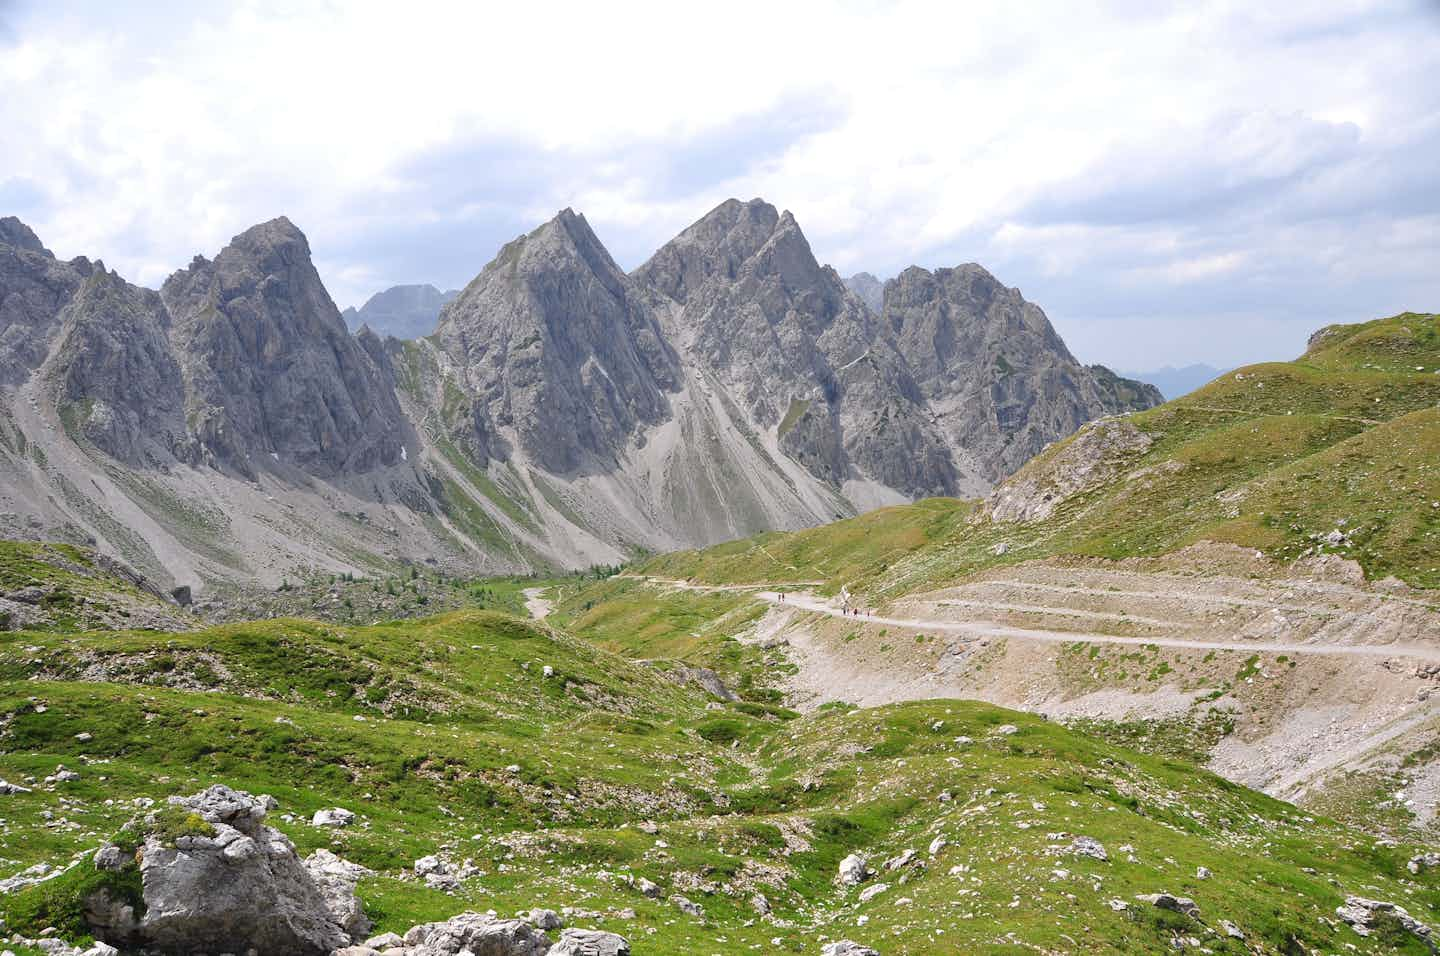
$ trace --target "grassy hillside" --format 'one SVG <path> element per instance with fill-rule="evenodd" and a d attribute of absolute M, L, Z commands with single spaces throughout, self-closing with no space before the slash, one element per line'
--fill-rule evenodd
<path fill-rule="evenodd" d="M 783 660 L 761 648 L 732 639 L 762 615 L 765 605 L 743 592 L 691 592 L 655 587 L 637 578 L 614 578 L 589 584 L 577 583 L 554 589 L 560 600 L 549 620 L 590 643 L 627 658 L 661 663 L 676 662 L 715 670 L 732 690 L 755 702 L 778 702 L 779 694 L 764 687 L 767 672 L 772 683 L 776 668 L 785 667 Z"/>
<path fill-rule="evenodd" d="M 1163 554 L 1206 539 L 1257 548 L 1281 561 L 1330 552 L 1357 561 L 1372 580 L 1393 575 L 1416 587 L 1440 586 L 1440 316 L 1409 313 L 1359 325 L 1330 327 L 1316 334 L 1307 353 L 1294 362 L 1256 365 L 1230 372 L 1190 395 L 1124 419 L 1141 437 L 1096 458 L 1095 430 L 1129 431 L 1125 424 L 1102 422 L 1046 449 L 999 490 L 1054 500 L 1053 512 L 1038 521 L 993 520 L 989 510 L 949 501 L 925 501 L 798 533 L 766 535 L 701 551 L 659 557 L 640 568 L 645 573 L 717 583 L 820 577 L 832 592 L 842 584 L 889 596 L 941 584 L 988 567 L 1066 554 L 1114 558 Z"/>
<path fill-rule="evenodd" d="M 861 584 L 883 574 L 893 562 L 948 539 L 962 529 L 978 503 L 938 497 L 903 506 L 881 508 L 850 519 L 795 532 L 771 532 L 698 550 L 683 551 L 662 555 L 641 564 L 636 573 L 676 579 L 692 579 L 710 584 L 733 584 L 759 582 L 781 584 L 792 582 L 808 586 L 819 581 L 815 589 L 823 593 L 834 593 L 844 584 Z"/>
<path fill-rule="evenodd" d="M 601 914 L 642 953 L 813 952 L 822 938 L 853 937 L 889 955 L 938 951 L 1131 953 L 1170 950 L 1176 938 L 1194 937 L 1215 952 L 1426 951 L 1402 935 L 1362 938 L 1332 917 L 1347 892 L 1399 901 L 1427 922 L 1440 918 L 1440 876 L 1405 869 L 1416 847 L 1386 845 L 1175 761 L 1137 754 L 1026 715 L 978 704 L 936 700 L 865 711 L 829 708 L 805 718 L 751 705 L 710 702 L 585 642 L 502 614 L 470 611 L 417 622 L 355 627 L 282 620 L 179 634 L 0 635 L 0 776 L 36 790 L 7 796 L 0 850 L 8 874 L 40 860 L 58 864 L 96 844 L 135 811 L 134 800 L 190 792 L 217 781 L 277 796 L 276 822 L 306 851 L 324 845 L 377 871 L 360 892 L 382 930 L 463 910 L 575 906 Z M 865 852 L 875 868 L 909 847 L 917 858 L 864 884 L 889 886 L 867 901 L 832 882 L 841 857 Z M 481 868 L 453 897 L 407 876 L 411 860 L 437 851 Z M 1157 909 L 1134 896 L 1163 890 L 1195 898 L 1199 920 Z M 311 812 L 331 805 L 358 812 L 358 824 L 336 832 L 309 826 Z M 14 928 L 39 930 L 22 924 L 36 889 L 0 901 Z M 1108 861 L 1074 854 L 1075 834 L 1102 841 Z M 678 893 L 703 906 L 704 917 L 685 916 L 669 898 Z M 60 763 L 79 772 L 79 780 L 44 783 Z M 760 920 L 751 906 L 756 893 L 766 896 L 774 916 Z M 658 900 L 638 892 L 640 877 L 660 886 Z M 1237 925 L 1247 942 L 1224 935 L 1222 919 Z"/>
<path fill-rule="evenodd" d="M 0 631 L 17 628 L 66 630 L 70 629 L 153 626 L 175 628 L 188 626 L 187 616 L 138 577 L 87 548 L 66 544 L 0 540 Z"/>

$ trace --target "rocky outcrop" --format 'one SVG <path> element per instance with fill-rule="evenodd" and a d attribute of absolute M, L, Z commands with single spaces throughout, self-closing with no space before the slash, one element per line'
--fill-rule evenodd
<path fill-rule="evenodd" d="M 531 912 L 529 919 L 502 919 L 490 914 L 466 912 L 444 921 L 417 925 L 401 936 L 388 933 L 336 951 L 335 956 L 379 956 L 401 952 L 406 956 L 557 956 L 630 956 L 629 940 L 612 932 L 588 929 L 564 929 L 554 944 L 544 930 L 558 928 L 559 920 L 552 911 L 540 910 Z"/>
<path fill-rule="evenodd" d="M 342 314 L 349 328 L 357 333 L 362 327 L 368 327 L 380 335 L 404 339 L 414 339 L 429 335 L 435 331 L 441 309 L 460 294 L 458 290 L 443 292 L 428 284 L 395 286 L 373 295 L 359 309 L 347 308 Z"/>
<path fill-rule="evenodd" d="M 309 866 L 302 862 L 289 839 L 264 823 L 270 800 L 217 784 L 194 796 L 171 798 L 167 807 L 151 814 L 134 827 L 145 835 L 139 849 L 113 844 L 96 853 L 95 867 L 121 874 L 138 866 L 143 893 L 140 904 L 104 889 L 86 902 L 95 936 L 115 945 L 139 946 L 162 953 L 229 952 L 255 951 L 260 956 L 325 956 L 369 929 L 352 891 L 356 874 L 330 857 L 313 857 Z"/>
<path fill-rule="evenodd" d="M 678 383 L 678 359 L 665 340 L 650 302 L 620 271 L 583 218 L 566 209 L 539 229 L 510 243 L 443 311 L 437 335 L 446 353 L 463 373 L 474 435 L 469 436 L 486 457 L 506 457 L 493 438 L 503 429 L 513 432 L 528 457 L 556 475 L 615 467 L 617 454 L 642 425 L 660 423 L 669 412 L 664 393 Z"/>
<path fill-rule="evenodd" d="M 1373 900 L 1353 895 L 1346 897 L 1344 904 L 1336 908 L 1336 915 L 1355 930 L 1358 935 L 1367 937 L 1378 930 L 1393 928 L 1410 935 L 1427 945 L 1431 952 L 1438 951 L 1431 927 L 1411 916 L 1406 909 L 1392 902 Z"/>
<path fill-rule="evenodd" d="M 221 463 L 249 476 L 272 460 L 323 477 L 362 472 L 397 462 L 407 433 L 396 396 L 372 358 L 349 333 L 314 268 L 305 236 L 284 217 L 254 227 L 236 237 L 213 261 L 200 257 L 168 279 L 161 292 L 173 320 L 172 336 L 187 386 L 187 420 L 202 448 Z"/>
<path fill-rule="evenodd" d="M 821 956 L 880 956 L 878 951 L 849 940 L 842 940 L 825 944 L 821 949 Z"/>
<path fill-rule="evenodd" d="M 1051 449 L 1031 462 L 1020 472 L 1000 486 L 988 499 L 988 514 L 996 522 L 1033 522 L 1045 519 L 1066 502 L 1111 480 L 1153 443 L 1153 439 L 1125 419 L 1105 419 L 1087 425 L 1073 437 Z"/>
<path fill-rule="evenodd" d="M 490 915 L 470 912 L 461 914 L 443 922 L 424 924 L 411 928 L 403 937 L 407 956 L 457 956 L 463 952 L 476 956 L 544 956 L 551 951 L 551 940 L 545 933 L 526 921 L 517 919 L 498 919 Z"/>
<path fill-rule="evenodd" d="M 631 951 L 629 942 L 623 937 L 611 932 L 581 929 L 567 929 L 562 932 L 560 940 L 549 951 L 547 956 L 630 956 Z"/>

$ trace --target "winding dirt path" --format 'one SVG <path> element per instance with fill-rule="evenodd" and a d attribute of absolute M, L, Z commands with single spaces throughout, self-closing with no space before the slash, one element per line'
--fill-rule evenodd
<path fill-rule="evenodd" d="M 532 618 L 538 621 L 543 620 L 550 614 L 553 609 L 554 602 L 544 597 L 545 588 L 527 588 L 522 591 L 526 609 Z"/>
<path fill-rule="evenodd" d="M 993 637 L 1054 643 L 1097 643 L 1186 648 L 1191 649 L 1390 658 L 1398 656 L 1440 662 L 1440 647 L 1411 644 L 1348 644 L 1271 641 L 1222 641 L 1150 636 L 1137 637 L 1080 631 L 1059 631 L 1017 627 L 986 622 L 959 622 L 923 617 L 894 617 L 861 612 L 848 614 L 841 608 L 808 592 L 782 592 L 764 589 L 792 584 L 704 585 L 670 579 L 649 577 L 650 582 L 693 591 L 752 591 L 756 597 L 775 605 L 857 621 L 887 626 L 968 636 L 977 639 Z M 807 585 L 816 582 L 792 582 Z"/>

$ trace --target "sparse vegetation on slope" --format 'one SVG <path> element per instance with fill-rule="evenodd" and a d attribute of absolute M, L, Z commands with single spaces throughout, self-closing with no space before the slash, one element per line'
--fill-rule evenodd
<path fill-rule="evenodd" d="M 813 584 L 820 593 L 834 593 L 843 585 L 862 586 L 884 574 L 891 564 L 955 533 L 975 510 L 975 502 L 938 498 L 923 500 L 912 505 L 881 508 L 850 519 L 795 532 L 772 532 L 699 550 L 685 551 L 662 555 L 641 564 L 636 573 L 676 579 L 692 579 L 709 584 Z"/>
<path fill-rule="evenodd" d="M 14 629 L 70 630 L 80 628 L 138 627 L 183 628 L 192 623 L 185 614 L 139 576 L 91 550 L 73 545 L 0 540 L 0 631 Z"/>

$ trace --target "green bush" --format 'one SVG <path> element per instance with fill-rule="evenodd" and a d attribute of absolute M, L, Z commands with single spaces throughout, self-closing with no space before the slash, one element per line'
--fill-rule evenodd
<path fill-rule="evenodd" d="M 87 945 L 91 939 L 91 928 L 86 918 L 86 900 L 98 892 L 105 891 L 132 907 L 138 919 L 145 912 L 140 872 L 138 866 L 130 866 L 120 871 L 97 870 L 86 860 L 63 875 L 0 898 L 0 915 L 9 931 L 37 937 L 43 930 L 53 927 L 61 938 L 72 944 Z"/>

